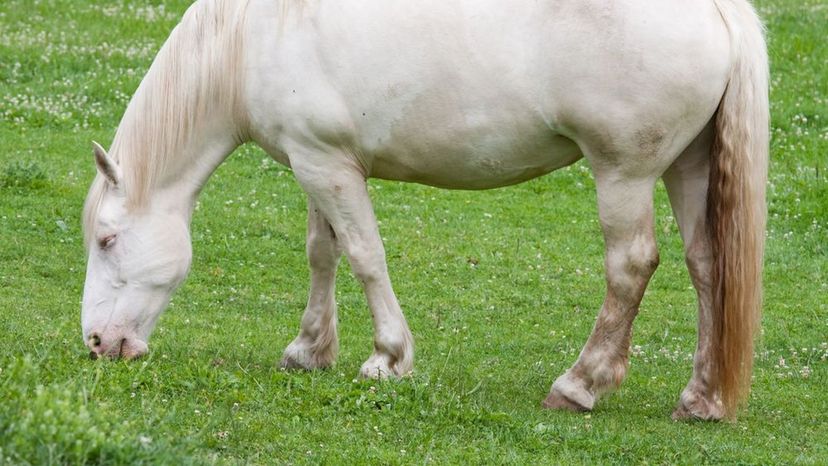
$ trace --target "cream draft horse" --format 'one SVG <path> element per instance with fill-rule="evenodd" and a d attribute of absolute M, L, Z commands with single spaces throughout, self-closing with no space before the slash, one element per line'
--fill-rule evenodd
<path fill-rule="evenodd" d="M 108 154 L 96 144 L 94 153 L 98 171 L 83 209 L 88 261 L 82 308 L 82 332 L 93 356 L 134 358 L 146 353 L 148 337 L 172 293 L 187 275 L 191 259 L 189 227 L 196 197 L 214 169 L 240 144 L 253 140 L 279 162 L 291 168 L 308 197 L 307 252 L 311 270 L 309 298 L 298 335 L 283 352 L 282 367 L 312 369 L 331 366 L 338 351 L 334 286 L 336 267 L 343 252 L 364 289 L 374 322 L 374 350 L 359 372 L 366 377 L 404 376 L 413 369 L 413 339 L 389 280 L 383 246 L 366 187 L 369 176 L 458 189 L 484 189 L 516 184 L 586 158 L 594 174 L 606 251 L 606 296 L 593 331 L 574 365 L 553 383 L 544 407 L 590 411 L 600 395 L 620 385 L 627 370 L 632 324 L 647 284 L 659 261 L 653 230 L 653 191 L 659 177 L 665 182 L 685 246 L 686 260 L 699 300 L 698 342 L 692 375 L 673 416 L 709 419 L 732 418 L 747 396 L 760 306 L 768 142 L 768 67 L 762 26 L 748 0 L 653 1 L 543 0 L 200 0 L 194 4 L 167 40 L 127 108 Z"/>

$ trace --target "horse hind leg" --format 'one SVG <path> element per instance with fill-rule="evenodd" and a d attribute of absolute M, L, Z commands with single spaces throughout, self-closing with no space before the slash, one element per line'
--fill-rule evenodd
<path fill-rule="evenodd" d="M 335 283 L 337 266 L 342 253 L 342 249 L 330 225 L 311 200 L 308 201 L 308 226 L 306 248 L 310 271 L 310 286 L 308 302 L 302 320 L 299 334 L 284 351 L 280 366 L 284 368 L 310 370 L 332 366 L 338 352 L 337 323 L 335 296 Z"/>
<path fill-rule="evenodd" d="M 678 406 L 672 415 L 674 419 L 692 418 L 709 420 L 722 418 L 724 414 L 722 403 L 716 390 L 714 329 L 711 274 L 713 260 L 706 213 L 707 192 L 710 169 L 710 149 L 713 137 L 712 126 L 708 126 L 694 141 L 664 174 L 663 178 L 680 231 L 684 245 L 686 261 L 692 282 L 696 290 L 698 299 L 698 338 L 694 361 L 693 375 L 681 395 Z"/>
<path fill-rule="evenodd" d="M 599 396 L 618 387 L 626 375 L 632 326 L 647 284 L 658 264 L 658 253 L 654 237 L 653 220 L 653 192 L 656 178 L 646 177 L 629 178 L 618 171 L 597 170 L 596 175 L 600 220 L 605 239 L 606 296 L 593 330 L 578 359 L 570 369 L 556 380 L 543 404 L 546 408 L 582 411 L 591 410 Z"/>

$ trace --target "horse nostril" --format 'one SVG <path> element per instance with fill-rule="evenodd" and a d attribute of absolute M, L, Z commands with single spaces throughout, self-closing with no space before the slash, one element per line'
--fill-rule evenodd
<path fill-rule="evenodd" d="M 91 346 L 96 347 L 100 346 L 101 342 L 101 340 L 98 334 L 91 334 L 89 338 L 89 342 Z"/>
<path fill-rule="evenodd" d="M 94 351 L 90 351 L 89 356 L 91 360 L 97 360 L 98 358 L 98 354 Z"/>

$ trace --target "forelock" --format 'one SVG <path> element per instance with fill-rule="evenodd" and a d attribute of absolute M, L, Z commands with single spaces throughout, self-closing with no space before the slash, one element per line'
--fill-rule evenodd
<path fill-rule="evenodd" d="M 93 181 L 87 196 L 84 206 L 82 220 L 82 225 L 84 237 L 84 244 L 88 251 L 95 237 L 95 228 L 101 207 L 104 195 L 107 190 L 107 183 L 104 177 L 98 174 Z"/>

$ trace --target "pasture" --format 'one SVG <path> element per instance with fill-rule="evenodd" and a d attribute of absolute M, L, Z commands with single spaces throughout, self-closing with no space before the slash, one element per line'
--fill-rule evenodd
<path fill-rule="evenodd" d="M 291 173 L 253 146 L 244 146 L 217 170 L 201 196 L 192 223 L 194 267 L 152 336 L 149 356 L 135 362 L 91 361 L 81 339 L 79 311 L 86 263 L 79 214 L 94 172 L 90 140 L 109 144 L 125 106 L 158 49 L 189 1 L 6 0 L 0 6 L 0 343 L 0 464 L 212 464 L 367 464 L 822 463 L 828 458 L 828 188 L 828 46 L 823 38 L 828 9 L 823 1 L 760 0 L 757 5 L 767 24 L 772 73 L 772 133 L 764 314 L 749 409 L 734 423 L 673 422 L 668 418 L 690 374 L 696 339 L 696 301 L 684 263 L 679 235 L 662 186 L 656 196 L 656 225 L 662 262 L 649 287 L 634 328 L 631 367 L 625 384 L 587 415 L 540 410 L 550 385 L 577 357 L 604 297 L 603 246 L 596 213 L 594 183 L 584 162 L 518 186 L 483 192 L 452 191 L 372 180 L 369 186 L 385 243 L 392 280 L 416 340 L 415 374 L 401 381 L 357 381 L 359 366 L 370 352 L 372 327 L 363 294 L 344 261 L 339 273 L 340 356 L 333 369 L 309 373 L 287 372 L 276 368 L 283 349 L 295 337 L 307 296 L 308 269 L 304 251 L 306 202 Z"/>

